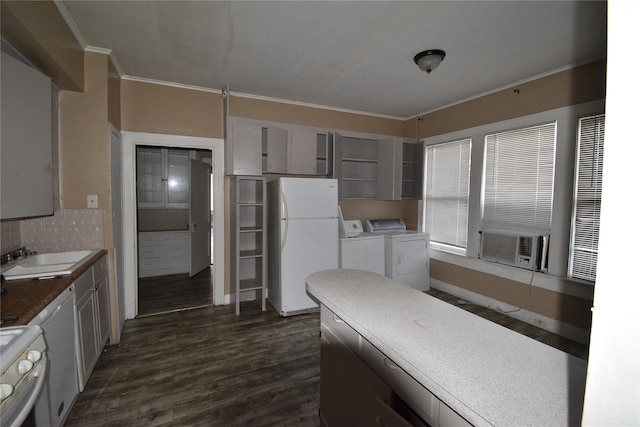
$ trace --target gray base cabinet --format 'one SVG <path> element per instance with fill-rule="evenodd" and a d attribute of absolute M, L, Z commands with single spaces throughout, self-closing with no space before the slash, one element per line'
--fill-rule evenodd
<path fill-rule="evenodd" d="M 138 277 L 142 278 L 184 273 L 189 273 L 190 269 L 191 261 L 190 251 L 191 237 L 189 229 L 182 231 L 138 232 Z"/>
<path fill-rule="evenodd" d="M 103 257 L 74 282 L 76 294 L 76 341 L 78 377 L 80 392 L 84 389 L 90 375 L 109 337 L 110 329 L 109 295 L 106 257 Z"/>
<path fill-rule="evenodd" d="M 400 424 L 387 423 L 392 393 L 391 388 L 383 381 L 340 339 L 338 334 L 323 322 L 321 326 L 322 339 L 321 344 L 321 354 L 320 413 L 322 424 L 326 426 L 350 426 L 399 425 L 408 426 L 408 423 Z M 384 420 L 384 424 L 380 424 L 380 420 Z M 390 417 L 396 421 L 395 416 Z"/>
<path fill-rule="evenodd" d="M 321 421 L 324 426 L 366 425 L 395 426 L 470 427 L 471 425 L 416 381 L 324 305 L 321 305 L 321 360 L 320 413 Z"/>

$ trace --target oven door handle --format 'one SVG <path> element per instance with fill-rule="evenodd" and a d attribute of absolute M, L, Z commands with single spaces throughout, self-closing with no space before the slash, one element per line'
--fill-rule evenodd
<path fill-rule="evenodd" d="M 31 374 L 36 379 L 36 383 L 34 387 L 30 392 L 30 396 L 12 422 L 9 427 L 16 427 L 21 426 L 23 422 L 27 417 L 31 411 L 44 385 L 46 377 L 46 372 L 48 360 L 44 358 L 39 362 Z"/>

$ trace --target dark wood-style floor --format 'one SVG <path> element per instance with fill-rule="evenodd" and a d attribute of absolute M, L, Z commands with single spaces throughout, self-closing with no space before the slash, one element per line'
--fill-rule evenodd
<path fill-rule="evenodd" d="M 138 316 L 143 316 L 213 305 L 213 271 L 210 267 L 190 278 L 187 273 L 155 277 L 138 278 Z"/>
<path fill-rule="evenodd" d="M 208 307 L 134 319 L 126 322 L 120 345 L 108 346 L 101 356 L 84 392 L 80 395 L 71 412 L 66 426 L 318 426 L 320 360 L 319 315 L 315 313 L 283 318 L 270 308 L 262 313 L 256 303 L 244 303 L 241 315 L 236 317 L 231 306 Z M 587 359 L 587 347 L 526 324 L 494 311 L 468 303 L 461 303 L 456 297 L 432 289 L 429 294 L 575 355 Z"/>

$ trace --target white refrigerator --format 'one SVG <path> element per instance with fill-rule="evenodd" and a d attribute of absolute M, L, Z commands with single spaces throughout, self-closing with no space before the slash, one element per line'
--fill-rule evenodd
<path fill-rule="evenodd" d="M 318 304 L 307 294 L 305 279 L 309 274 L 326 269 L 337 269 L 339 264 L 338 211 L 338 185 L 336 179 L 296 178 L 281 177 L 267 184 L 268 204 L 268 300 L 280 315 L 287 316 L 317 310 Z"/>

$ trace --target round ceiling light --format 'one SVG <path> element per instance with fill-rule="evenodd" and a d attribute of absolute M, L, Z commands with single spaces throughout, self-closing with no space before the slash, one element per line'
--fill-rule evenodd
<path fill-rule="evenodd" d="M 429 73 L 438 67 L 446 55 L 445 51 L 437 49 L 431 49 L 419 53 L 414 57 L 414 61 L 418 66 L 422 70 Z"/>

